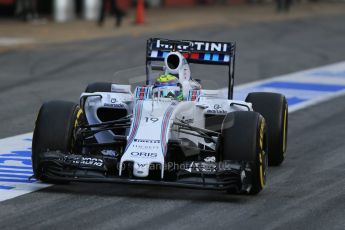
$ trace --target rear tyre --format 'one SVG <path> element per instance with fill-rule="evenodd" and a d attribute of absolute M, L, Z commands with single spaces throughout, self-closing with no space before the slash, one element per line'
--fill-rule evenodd
<path fill-rule="evenodd" d="M 257 194 L 264 188 L 266 181 L 267 159 L 266 126 L 264 118 L 259 113 L 244 111 L 238 111 L 227 114 L 223 121 L 222 128 L 223 141 L 222 146 L 222 154 L 223 160 L 233 160 L 250 162 L 252 171 L 251 178 L 252 186 L 250 190 L 250 194 Z"/>
<path fill-rule="evenodd" d="M 58 150 L 65 153 L 73 152 L 76 148 L 73 134 L 75 128 L 78 124 L 78 119 L 81 117 L 82 113 L 77 104 L 71 102 L 59 101 L 51 101 L 43 104 L 41 107 L 37 118 L 33 136 L 32 147 L 32 164 L 34 175 L 38 179 L 44 182 L 56 183 L 55 181 L 51 181 L 44 177 L 43 172 L 44 168 L 41 165 L 41 154 L 48 151 L 56 151 Z"/>
<path fill-rule="evenodd" d="M 97 83 L 92 83 L 88 85 L 85 91 L 87 93 L 104 92 L 111 92 L 111 87 L 112 83 L 106 82 L 95 82 Z"/>
<path fill-rule="evenodd" d="M 245 101 L 252 103 L 254 111 L 260 113 L 265 119 L 267 123 L 268 131 L 268 159 L 269 165 L 276 166 L 280 165 L 284 161 L 287 144 L 288 117 L 288 105 L 285 96 L 276 93 L 262 92 L 257 92 L 253 93 L 249 93 Z"/>

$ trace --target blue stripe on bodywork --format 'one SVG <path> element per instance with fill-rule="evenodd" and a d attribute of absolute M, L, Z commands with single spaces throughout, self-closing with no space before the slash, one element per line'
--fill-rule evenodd
<path fill-rule="evenodd" d="M 211 60 L 211 54 L 207 53 L 204 55 L 204 60 L 209 60 L 207 61 Z"/>
<path fill-rule="evenodd" d="M 170 53 L 168 52 L 163 52 L 163 58 L 168 57 L 166 56 Z"/>
<path fill-rule="evenodd" d="M 305 90 L 317 91 L 328 92 L 334 92 L 338 91 L 343 90 L 345 89 L 345 84 L 344 86 L 331 84 L 325 84 L 305 83 L 293 82 L 275 81 L 277 82 L 273 82 L 265 83 L 258 86 L 264 88 L 264 87 L 275 88 L 286 89 Z"/>
<path fill-rule="evenodd" d="M 231 56 L 229 55 L 225 55 L 224 58 L 223 62 L 224 61 L 225 62 L 229 62 L 231 58 Z"/>
<path fill-rule="evenodd" d="M 158 51 L 158 53 L 157 57 L 163 57 L 163 52 L 162 51 Z"/>
<path fill-rule="evenodd" d="M 213 54 L 212 57 L 212 61 L 219 61 L 219 55 L 217 54 Z"/>

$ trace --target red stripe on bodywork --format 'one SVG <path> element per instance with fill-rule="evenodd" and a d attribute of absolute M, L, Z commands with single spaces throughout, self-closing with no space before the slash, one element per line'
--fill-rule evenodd
<path fill-rule="evenodd" d="M 199 53 L 192 53 L 191 55 L 191 59 L 199 59 Z"/>
<path fill-rule="evenodd" d="M 197 91 L 195 90 L 192 91 L 192 96 L 191 100 L 194 101 L 196 100 Z"/>
<path fill-rule="evenodd" d="M 145 87 L 141 87 L 139 95 L 139 99 L 142 100 L 144 98 L 145 92 Z"/>
<path fill-rule="evenodd" d="M 189 53 L 183 53 L 183 57 L 187 59 L 189 58 Z"/>

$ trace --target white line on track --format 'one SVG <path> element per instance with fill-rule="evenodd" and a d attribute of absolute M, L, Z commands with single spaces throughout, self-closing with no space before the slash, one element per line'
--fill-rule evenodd
<path fill-rule="evenodd" d="M 10 46 L 17 45 L 30 44 L 35 43 L 35 40 L 32 38 L 23 38 L 7 37 L 0 37 L 0 46 Z"/>
<path fill-rule="evenodd" d="M 289 113 L 293 112 L 307 107 L 345 94 L 345 61 L 343 62 L 307 70 L 259 81 L 252 82 L 235 87 L 234 99 L 244 100 L 246 96 L 249 92 L 265 91 L 270 92 L 278 92 L 283 94 L 288 98 L 289 104 Z M 32 132 L 0 140 L 0 201 L 6 200 L 50 186 L 36 181 L 29 181 L 28 178 L 32 175 L 31 160 L 31 146 Z M 221 89 L 225 93 L 226 89 Z"/>

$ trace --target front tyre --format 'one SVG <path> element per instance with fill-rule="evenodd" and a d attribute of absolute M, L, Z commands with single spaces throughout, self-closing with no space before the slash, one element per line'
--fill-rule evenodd
<path fill-rule="evenodd" d="M 54 181 L 50 181 L 44 177 L 42 164 L 41 163 L 41 156 L 44 152 L 51 151 L 60 151 L 66 153 L 72 152 L 76 148 L 74 138 L 73 136 L 74 130 L 78 124 L 78 120 L 82 117 L 82 113 L 77 104 L 71 102 L 59 101 L 51 101 L 43 104 L 41 107 L 37 118 L 33 135 L 32 148 L 32 165 L 35 178 L 36 178 L 44 182 L 49 182 L 54 183 Z"/>
<path fill-rule="evenodd" d="M 287 145 L 288 118 L 288 104 L 286 98 L 282 94 L 265 92 L 257 92 L 253 93 L 249 93 L 245 101 L 252 103 L 253 109 L 264 117 L 267 123 L 268 131 L 268 159 L 269 165 L 276 166 L 280 165 L 284 161 Z"/>
<path fill-rule="evenodd" d="M 250 162 L 251 168 L 251 176 L 250 180 L 252 185 L 250 190 L 250 194 L 257 194 L 263 189 L 266 183 L 267 157 L 266 128 L 266 124 L 264 119 L 258 112 L 238 111 L 234 112 L 228 113 L 224 119 L 222 126 L 222 134 L 223 138 L 222 145 L 222 156 L 223 160 L 229 160 Z"/>

